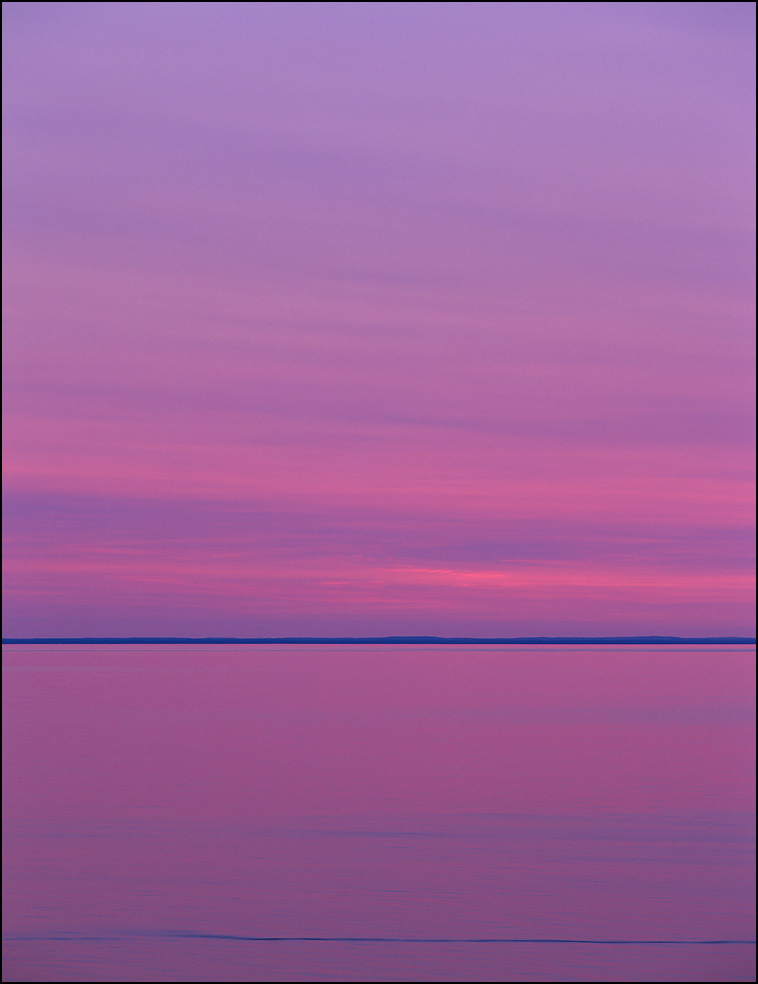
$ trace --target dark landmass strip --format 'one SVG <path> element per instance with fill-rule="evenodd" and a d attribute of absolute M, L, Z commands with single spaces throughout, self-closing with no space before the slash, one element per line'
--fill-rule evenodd
<path fill-rule="evenodd" d="M 718 637 L 631 636 L 585 637 L 499 637 L 495 638 L 416 636 L 389 636 L 385 637 L 278 637 L 244 638 L 222 637 L 83 637 L 27 638 L 2 638 L 3 644 L 268 644 L 496 644 L 649 644 L 653 645 L 670 644 L 756 644 L 756 638 L 732 636 Z"/>

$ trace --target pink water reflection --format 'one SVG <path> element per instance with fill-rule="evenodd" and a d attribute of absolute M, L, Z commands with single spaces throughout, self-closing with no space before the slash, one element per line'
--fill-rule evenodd
<path fill-rule="evenodd" d="M 741 944 L 664 955 L 660 948 L 631 956 L 611 945 L 580 957 L 551 949 L 524 950 L 506 977 L 503 951 L 433 950 L 383 952 L 365 962 L 292 943 L 265 957 L 221 936 L 468 940 L 473 938 L 646 941 L 743 940 L 752 938 L 750 867 L 752 655 L 747 647 L 67 646 L 8 646 L 6 684 L 9 935 L 34 938 L 11 946 L 11 980 L 145 979 L 220 980 L 271 980 L 342 980 L 360 970 L 359 980 L 743 980 L 751 973 Z"/>

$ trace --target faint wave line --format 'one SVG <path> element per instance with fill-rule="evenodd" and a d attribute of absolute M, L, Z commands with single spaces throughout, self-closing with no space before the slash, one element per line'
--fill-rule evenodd
<path fill-rule="evenodd" d="M 250 936 L 230 934 L 202 933 L 189 931 L 168 931 L 151 933 L 131 933 L 120 935 L 87 936 L 74 934 L 43 936 L 3 936 L 4 941 L 57 941 L 84 942 L 125 940 L 138 938 L 149 939 L 199 939 L 253 942 L 333 942 L 356 943 L 451 943 L 474 944 L 501 943 L 625 945 L 673 945 L 678 946 L 721 945 L 755 945 L 756 939 L 673 940 L 669 939 L 641 940 L 625 939 L 527 938 L 485 937 L 390 937 L 368 936 Z"/>

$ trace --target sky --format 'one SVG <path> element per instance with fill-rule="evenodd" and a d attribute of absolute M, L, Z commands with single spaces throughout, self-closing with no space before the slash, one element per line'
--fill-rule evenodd
<path fill-rule="evenodd" d="M 5 2 L 5 635 L 435 635 L 752 634 L 753 3 L 29 3 Z"/>

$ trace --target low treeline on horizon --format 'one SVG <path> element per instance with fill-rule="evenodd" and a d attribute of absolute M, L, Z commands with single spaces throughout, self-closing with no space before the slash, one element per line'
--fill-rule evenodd
<path fill-rule="evenodd" d="M 3 644 L 237 644 L 465 644 L 651 644 L 756 644 L 756 637 L 726 636 L 716 637 L 636 636 L 583 637 L 501 637 L 493 638 L 471 637 L 400 636 L 381 637 L 260 637 L 256 638 L 212 637 L 92 637 L 3 638 Z"/>

